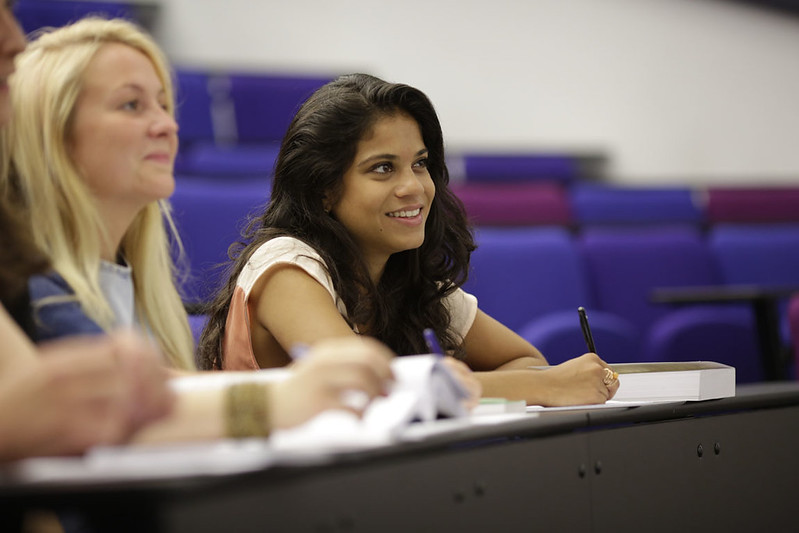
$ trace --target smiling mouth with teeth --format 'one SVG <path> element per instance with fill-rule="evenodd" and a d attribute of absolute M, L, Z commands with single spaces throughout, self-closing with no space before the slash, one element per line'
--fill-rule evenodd
<path fill-rule="evenodd" d="M 387 213 L 388 217 L 405 218 L 411 218 L 417 216 L 421 211 L 420 207 L 416 209 L 409 211 L 399 211 Z"/>

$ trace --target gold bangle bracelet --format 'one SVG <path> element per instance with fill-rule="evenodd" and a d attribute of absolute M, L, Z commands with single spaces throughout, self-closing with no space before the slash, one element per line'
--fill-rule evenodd
<path fill-rule="evenodd" d="M 225 400 L 225 419 L 227 436 L 231 438 L 266 437 L 270 434 L 270 424 L 266 396 L 266 385 L 257 383 L 243 383 L 233 385 L 227 388 Z"/>

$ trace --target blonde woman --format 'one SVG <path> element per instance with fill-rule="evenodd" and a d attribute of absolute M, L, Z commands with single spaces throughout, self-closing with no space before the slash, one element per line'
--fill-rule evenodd
<path fill-rule="evenodd" d="M 79 332 L 94 332 L 137 323 L 149 331 L 174 368 L 192 370 L 192 338 L 181 300 L 173 282 L 173 270 L 167 228 L 171 219 L 165 200 L 174 189 L 172 166 L 178 142 L 170 77 L 165 58 L 152 39 L 133 25 L 120 21 L 89 19 L 40 36 L 17 58 L 17 71 L 11 81 L 14 120 L 6 133 L 13 165 L 19 177 L 17 184 L 31 215 L 35 243 L 47 254 L 55 271 L 45 279 L 32 279 L 31 289 L 38 325 L 35 340 L 45 340 Z M 75 298 L 63 297 L 71 291 Z"/>
<path fill-rule="evenodd" d="M 173 282 L 174 270 L 170 254 L 170 240 L 180 241 L 174 233 L 166 200 L 174 189 L 173 164 L 178 144 L 172 85 L 166 59 L 149 35 L 127 21 L 89 18 L 39 36 L 19 57 L 11 84 L 13 119 L 4 136 L 5 171 L 4 194 L 25 208 L 36 245 L 44 252 L 53 268 L 45 274 L 31 276 L 29 284 L 35 340 L 41 341 L 84 333 L 101 333 L 128 326 L 138 327 L 154 339 L 172 369 L 194 371 L 192 339 L 181 300 Z M 310 355 L 294 366 L 290 379 L 272 387 L 252 382 L 180 394 L 171 415 L 137 433 L 136 439 L 151 441 L 267 435 L 272 428 L 293 426 L 328 408 L 345 408 L 343 391 L 361 390 L 371 398 L 383 393 L 390 378 L 390 351 L 377 342 L 347 339 L 315 345 Z"/>
<path fill-rule="evenodd" d="M 0 463 L 29 456 L 80 453 L 91 445 L 114 443 L 126 440 L 140 428 L 167 414 L 174 402 L 166 383 L 167 376 L 156 349 L 127 331 L 93 338 L 74 338 L 43 346 L 37 351 L 17 325 L 29 330 L 33 327 L 27 313 L 27 278 L 46 269 L 49 261 L 32 244 L 27 226 L 5 201 L 0 202 L 0 340 Z M 6 76 L 14 70 L 14 57 L 24 49 L 25 40 L 8 4 L 4 2 L 0 4 L 0 71 Z M 0 127 L 4 127 L 11 116 L 10 94 L 4 78 L 0 83 Z"/>

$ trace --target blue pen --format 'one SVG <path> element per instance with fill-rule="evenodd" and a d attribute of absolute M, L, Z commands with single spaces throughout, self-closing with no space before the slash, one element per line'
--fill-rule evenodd
<path fill-rule="evenodd" d="M 427 347 L 430 353 L 442 356 L 445 355 L 432 328 L 425 328 L 423 333 Z"/>

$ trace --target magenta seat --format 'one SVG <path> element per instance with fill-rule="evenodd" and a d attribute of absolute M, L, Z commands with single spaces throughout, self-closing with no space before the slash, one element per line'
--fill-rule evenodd
<path fill-rule="evenodd" d="M 463 202 L 470 220 L 477 225 L 572 225 L 571 207 L 564 188 L 554 183 L 466 183 L 452 186 L 453 191 Z"/>
<path fill-rule="evenodd" d="M 706 215 L 708 223 L 729 222 L 794 222 L 799 221 L 799 188 L 793 187 L 725 188 L 721 187 L 710 187 L 706 193 Z"/>

